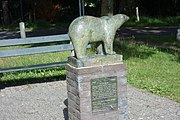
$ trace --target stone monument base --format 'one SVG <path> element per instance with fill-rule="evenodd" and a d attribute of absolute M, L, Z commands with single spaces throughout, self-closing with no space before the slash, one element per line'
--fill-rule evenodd
<path fill-rule="evenodd" d="M 77 59 L 73 57 L 69 58 L 70 63 L 66 65 L 67 74 L 66 81 L 67 79 L 68 103 L 68 112 L 69 120 L 127 120 L 127 86 L 126 71 L 126 67 L 124 63 L 120 60 L 110 62 L 106 63 L 107 62 L 101 62 L 96 65 L 91 65 L 89 64 L 84 67 L 77 67 L 79 66 L 75 63 L 79 63 Z"/>

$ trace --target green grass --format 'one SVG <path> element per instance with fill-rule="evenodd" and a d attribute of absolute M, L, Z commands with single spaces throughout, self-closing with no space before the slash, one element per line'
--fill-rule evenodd
<path fill-rule="evenodd" d="M 115 48 L 118 53 L 124 55 L 124 60 L 127 65 L 127 74 L 128 82 L 134 86 L 141 88 L 156 94 L 159 95 L 167 97 L 180 103 L 180 53 L 178 50 L 160 49 L 155 47 L 151 47 L 143 45 L 139 45 L 134 42 L 130 41 L 126 41 L 116 42 Z"/>
<path fill-rule="evenodd" d="M 26 66 L 36 64 L 44 64 L 54 62 L 63 61 L 67 61 L 67 58 L 70 54 L 70 52 L 58 52 L 56 53 L 51 53 L 37 54 L 33 55 L 19 56 L 15 57 L 1 58 L 0 61 L 0 67 L 3 68 L 13 67 L 22 66 Z"/>
<path fill-rule="evenodd" d="M 153 93 L 160 95 L 165 96 L 178 102 L 180 102 L 180 64 L 177 60 L 177 58 L 171 54 L 162 52 L 157 50 L 157 49 L 148 48 L 144 46 L 139 46 L 139 51 L 144 50 L 142 51 L 146 50 L 146 52 L 151 52 L 151 55 L 145 59 L 141 58 L 142 57 L 136 58 L 130 58 L 125 61 L 127 65 L 128 82 L 131 84 L 132 84 L 137 87 L 145 89 Z"/>
<path fill-rule="evenodd" d="M 138 43 L 147 44 L 150 46 L 158 46 L 160 48 L 164 48 L 176 50 L 180 50 L 180 42 L 178 41 L 177 40 L 175 35 L 166 35 L 160 36 L 144 35 L 136 35 L 134 36 L 133 36 L 135 40 L 134 42 Z"/>
<path fill-rule="evenodd" d="M 152 17 L 140 16 L 140 21 L 138 22 L 136 21 L 136 17 L 130 17 L 130 18 L 125 24 L 125 26 L 136 27 L 140 27 L 155 26 L 179 26 L 180 24 L 180 16 L 172 17 L 156 17 L 158 18 Z"/>
<path fill-rule="evenodd" d="M 14 57 L 2 58 L 0 60 L 0 68 L 8 68 L 13 67 L 24 66 L 40 64 L 52 63 L 53 62 L 67 61 L 67 57 L 71 55 L 70 51 L 66 52 L 61 52 L 51 53 L 39 54 L 23 56 Z M 43 69 L 28 71 L 15 72 L 9 73 L 3 73 L 3 74 L 0 81 L 3 82 L 14 81 L 18 81 L 22 79 L 37 78 L 50 77 L 54 76 L 63 75 L 65 74 L 65 70 L 64 67 L 56 67 L 58 68 Z"/>
<path fill-rule="evenodd" d="M 180 42 L 176 40 L 176 36 L 174 35 L 169 35 L 159 36 L 145 35 L 136 35 L 135 38 L 137 42 L 139 40 L 153 42 L 158 43 L 171 45 L 175 45 L 179 47 L 180 47 Z"/>
<path fill-rule="evenodd" d="M 149 57 L 146 59 L 139 58 L 133 59 L 128 59 L 126 62 L 128 66 L 127 68 L 128 70 L 128 77 L 129 83 L 141 88 L 145 89 L 153 93 L 160 95 L 169 97 L 171 99 L 178 100 L 176 101 L 180 102 L 180 77 L 180 65 L 178 61 L 177 63 L 177 58 L 174 56 L 170 54 L 161 52 L 155 49 L 150 49 L 143 46 L 140 46 L 140 49 L 148 49 L 145 51 L 150 51 L 154 53 Z"/>
<path fill-rule="evenodd" d="M 44 29 L 48 30 L 55 29 L 62 29 L 66 28 L 67 29 L 70 23 L 68 22 L 61 22 L 51 23 L 44 21 L 43 21 L 39 20 L 41 21 L 37 21 L 33 23 L 31 23 L 27 22 L 25 25 L 28 30 L 35 30 Z"/>
<path fill-rule="evenodd" d="M 67 29 L 70 23 L 71 22 L 62 22 L 50 23 L 46 21 L 40 20 L 39 20 L 35 22 L 25 22 L 25 26 L 26 30 L 43 30 L 41 29 L 45 30 L 58 29 L 62 29 L 66 28 Z M 19 23 L 15 23 L 17 24 L 7 25 L 0 25 L 0 31 L 5 31 L 9 30 L 10 31 L 15 30 L 19 30 Z"/>
<path fill-rule="evenodd" d="M 0 68 L 7 68 L 23 66 L 28 66 L 33 65 L 50 63 L 57 62 L 62 62 L 67 61 L 68 57 L 71 55 L 71 51 L 62 51 L 64 52 L 47 53 L 30 55 L 20 56 L 14 57 L 0 58 Z M 31 80 L 36 79 L 47 78 L 57 76 L 65 76 L 65 68 L 63 67 L 57 67 L 55 68 L 40 69 L 36 70 L 26 71 L 13 72 L 0 74 L 0 84 L 8 84 L 12 82 L 14 84 L 18 83 L 23 80 L 28 79 L 28 81 Z M 14 48 L 14 45 L 13 47 L 7 47 L 5 48 L 1 47 L 0 50 L 3 48 L 3 49 L 7 49 Z M 92 54 L 94 51 L 88 49 L 88 54 Z M 29 46 L 23 46 L 21 47 L 17 46 L 15 48 L 24 48 Z"/>

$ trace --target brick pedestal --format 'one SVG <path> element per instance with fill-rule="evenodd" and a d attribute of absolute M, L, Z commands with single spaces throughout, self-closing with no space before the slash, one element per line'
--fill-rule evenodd
<path fill-rule="evenodd" d="M 117 62 L 119 63 L 114 63 L 106 65 L 98 65 L 94 66 L 80 67 L 78 68 L 72 65 L 68 64 L 66 66 L 67 72 L 67 76 L 66 81 L 67 79 L 68 103 L 68 112 L 69 120 L 127 120 L 127 88 L 126 71 L 126 67 L 124 63 L 122 62 Z"/>

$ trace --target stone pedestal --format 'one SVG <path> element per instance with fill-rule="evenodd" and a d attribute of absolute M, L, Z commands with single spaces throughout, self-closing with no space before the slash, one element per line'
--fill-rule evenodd
<path fill-rule="evenodd" d="M 69 120 L 127 120 L 127 86 L 126 71 L 126 67 L 124 63 L 120 60 L 109 62 L 108 63 L 104 62 L 103 61 L 104 58 L 99 57 L 102 61 L 96 65 L 91 65 L 89 64 L 87 65 L 79 67 L 76 63 L 80 64 L 77 61 L 76 58 L 70 57 L 69 62 L 66 66 L 67 72 L 67 76 L 66 81 L 67 79 L 68 103 L 68 112 Z M 83 60 L 81 61 L 80 59 L 80 62 L 84 62 Z M 87 60 L 91 61 L 91 59 Z"/>

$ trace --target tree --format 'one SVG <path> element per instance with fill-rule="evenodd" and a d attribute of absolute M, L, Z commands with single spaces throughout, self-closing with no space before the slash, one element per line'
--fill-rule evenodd
<path fill-rule="evenodd" d="M 102 0 L 101 3 L 101 16 L 108 15 L 113 15 L 113 0 Z"/>
<path fill-rule="evenodd" d="M 6 0 L 7 1 L 2 1 L 2 5 L 3 15 L 3 23 L 6 24 L 6 25 L 10 23 L 9 12 L 8 1 Z"/>
<path fill-rule="evenodd" d="M 33 0 L 31 1 L 31 5 L 32 7 L 31 12 L 33 12 L 33 15 L 35 19 L 39 19 L 48 21 L 52 22 L 56 20 L 60 14 L 60 10 L 62 9 L 62 4 L 57 2 L 53 2 L 52 0 Z"/>

